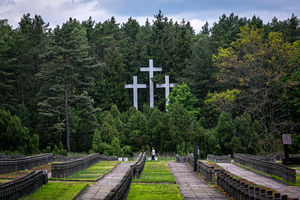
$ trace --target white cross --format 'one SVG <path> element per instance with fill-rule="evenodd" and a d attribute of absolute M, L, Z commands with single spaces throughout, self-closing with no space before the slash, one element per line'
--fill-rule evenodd
<path fill-rule="evenodd" d="M 125 88 L 133 88 L 133 96 L 134 106 L 138 111 L 138 88 L 146 88 L 146 84 L 138 84 L 137 81 L 137 76 L 133 76 L 133 84 L 127 84 L 126 83 Z"/>
<path fill-rule="evenodd" d="M 170 89 L 171 87 L 175 87 L 176 85 L 176 83 L 169 83 L 169 77 L 167 74 L 165 77 L 165 84 L 156 84 L 156 88 L 165 88 L 165 92 L 166 104 L 167 107 L 169 100 L 168 96 L 169 96 Z"/>
<path fill-rule="evenodd" d="M 153 72 L 158 71 L 162 71 L 162 68 L 154 68 L 153 65 L 153 59 L 149 59 L 149 68 L 140 68 L 140 71 L 143 72 L 149 71 L 149 78 L 150 94 L 150 107 L 152 108 L 154 105 L 154 89 L 152 80 L 153 76 Z"/>

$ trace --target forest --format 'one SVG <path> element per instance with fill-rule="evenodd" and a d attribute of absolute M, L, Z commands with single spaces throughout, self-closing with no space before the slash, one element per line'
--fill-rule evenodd
<path fill-rule="evenodd" d="M 176 152 L 182 154 L 192 151 L 193 142 L 198 142 L 201 156 L 205 157 L 207 153 L 222 154 L 231 154 L 235 152 L 255 154 L 264 154 L 283 151 L 281 134 L 285 133 L 292 134 L 292 143 L 289 147 L 291 153 L 300 153 L 300 70 L 300 20 L 293 13 L 290 18 L 281 21 L 275 17 L 269 22 L 265 23 L 258 17 L 242 18 L 233 13 L 228 16 L 224 14 L 213 24 L 206 23 L 197 34 L 188 21 L 174 21 L 165 16 L 159 10 L 151 23 L 148 19 L 143 26 L 131 17 L 126 23 L 119 24 L 113 16 L 104 22 L 98 22 L 91 18 L 81 21 L 71 18 L 62 25 L 52 29 L 42 16 L 24 14 L 16 28 L 11 27 L 6 19 L 0 19 L 0 152 L 10 153 L 31 154 L 42 152 L 50 152 L 62 154 L 69 152 L 97 152 L 108 155 L 128 156 L 140 150 L 149 151 L 153 147 L 160 153 Z M 164 90 L 155 88 L 154 107 L 149 107 L 149 89 L 138 89 L 139 111 L 133 107 L 132 90 L 126 89 L 123 85 L 132 83 L 132 76 L 138 76 L 139 83 L 149 84 L 148 73 L 139 72 L 141 67 L 148 67 L 149 59 L 153 59 L 154 67 L 162 67 L 162 72 L 155 72 L 153 79 L 154 84 L 163 84 L 165 75 L 170 75 L 170 83 L 177 83 L 169 95 L 169 104 L 166 109 Z"/>

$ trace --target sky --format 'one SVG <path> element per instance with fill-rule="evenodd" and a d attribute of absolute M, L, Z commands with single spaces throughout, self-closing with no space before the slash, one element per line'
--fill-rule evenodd
<path fill-rule="evenodd" d="M 259 17 L 266 23 L 272 20 L 275 16 L 280 20 L 285 20 L 291 17 L 293 12 L 299 19 L 300 15 L 300 0 L 0 0 L 0 19 L 8 19 L 8 23 L 16 29 L 23 14 L 30 13 L 32 17 L 35 15 L 41 15 L 45 22 L 49 22 L 52 28 L 61 25 L 71 17 L 81 21 L 87 20 L 90 16 L 97 22 L 102 22 L 114 16 L 118 23 L 126 23 L 129 17 L 137 20 L 140 25 L 144 25 L 147 18 L 152 21 L 160 9 L 165 16 L 179 22 L 183 19 L 190 22 L 197 34 L 206 21 L 212 26 L 213 22 L 218 22 L 218 20 L 223 14 L 230 15 L 231 12 L 241 17 L 252 18 L 253 15 Z"/>

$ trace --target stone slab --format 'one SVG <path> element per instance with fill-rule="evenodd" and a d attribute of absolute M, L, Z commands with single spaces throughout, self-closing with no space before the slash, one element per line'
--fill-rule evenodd
<path fill-rule="evenodd" d="M 178 185 L 179 185 L 180 191 L 182 195 L 185 200 L 220 200 L 227 199 L 215 190 L 216 189 L 211 188 L 191 171 L 191 170 L 185 163 L 169 162 L 168 163 L 171 171 L 175 178 Z"/>

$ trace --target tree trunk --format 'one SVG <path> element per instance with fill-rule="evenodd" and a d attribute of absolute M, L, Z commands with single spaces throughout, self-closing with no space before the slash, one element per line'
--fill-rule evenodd
<path fill-rule="evenodd" d="M 69 123 L 68 108 L 68 90 L 67 81 L 65 84 L 65 115 L 66 123 L 67 139 L 66 137 L 67 150 L 70 154 L 71 151 L 70 142 L 70 128 Z"/>

